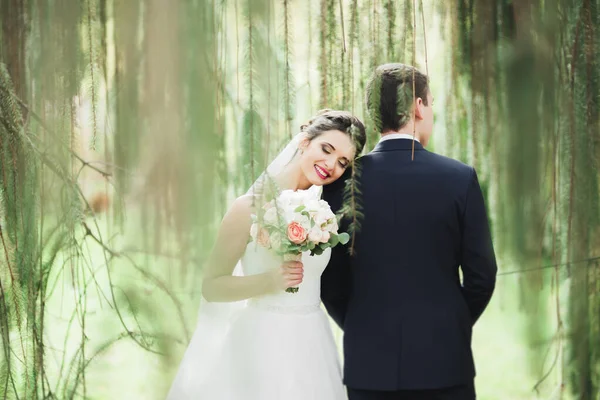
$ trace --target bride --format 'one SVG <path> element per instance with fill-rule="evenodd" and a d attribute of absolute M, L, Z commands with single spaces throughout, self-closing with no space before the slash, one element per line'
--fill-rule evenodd
<path fill-rule="evenodd" d="M 347 396 L 343 384 L 337 351 L 327 317 L 320 307 L 320 277 L 330 258 L 330 248 L 317 257 L 304 252 L 301 262 L 284 262 L 264 248 L 256 245 L 250 238 L 251 216 L 264 202 L 268 178 L 272 179 L 279 190 L 306 190 L 317 199 L 322 186 L 335 182 L 363 149 L 366 138 L 364 124 L 348 112 L 325 110 L 314 117 L 275 159 L 246 195 L 235 200 L 223 219 L 214 248 L 207 262 L 202 290 L 203 296 L 196 330 L 186 351 L 168 395 L 167 400 L 203 399 L 207 400 L 346 400 Z M 284 290 L 291 287 L 299 287 L 299 292 L 291 294 Z"/>

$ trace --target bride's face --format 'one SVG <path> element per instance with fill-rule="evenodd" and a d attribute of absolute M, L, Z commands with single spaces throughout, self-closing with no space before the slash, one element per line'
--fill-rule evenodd
<path fill-rule="evenodd" d="M 323 132 L 318 136 L 311 140 L 306 139 L 301 146 L 302 152 L 300 161 L 302 171 L 311 184 L 320 186 L 329 184 L 340 178 L 355 156 L 355 148 L 349 135 L 343 132 L 336 130 L 332 130 Z"/>

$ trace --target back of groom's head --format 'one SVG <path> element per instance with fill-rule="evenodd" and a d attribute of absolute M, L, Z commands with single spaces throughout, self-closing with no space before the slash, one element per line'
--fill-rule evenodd
<path fill-rule="evenodd" d="M 378 131 L 382 133 L 399 130 L 408 123 L 411 117 L 412 107 L 416 98 L 421 98 L 424 105 L 427 105 L 427 95 L 429 90 L 428 77 L 414 67 L 399 63 L 391 63 L 378 66 L 367 84 L 366 93 L 366 104 L 367 110 Z M 414 78 L 414 97 L 413 94 L 413 76 Z"/>

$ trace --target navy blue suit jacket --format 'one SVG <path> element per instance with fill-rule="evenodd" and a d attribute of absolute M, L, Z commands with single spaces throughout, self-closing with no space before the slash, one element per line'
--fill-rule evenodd
<path fill-rule="evenodd" d="M 363 218 L 355 240 L 355 255 L 349 256 L 346 246 L 338 246 L 332 250 L 332 258 L 322 277 L 321 296 L 329 314 L 344 331 L 344 383 L 354 389 L 391 391 L 443 388 L 472 382 L 475 372 L 471 348 L 472 327 L 486 307 L 493 293 L 497 269 L 484 200 L 475 170 L 457 161 L 429 152 L 415 141 L 415 158 L 411 161 L 412 139 L 391 139 L 378 144 L 373 151 L 356 161 L 361 172 L 359 180 Z M 323 197 L 336 213 L 342 205 L 344 181 L 349 175 L 348 170 L 344 177 L 323 189 Z M 347 226 L 347 221 L 339 225 L 342 232 Z M 463 280 L 458 276 L 462 269 Z"/>

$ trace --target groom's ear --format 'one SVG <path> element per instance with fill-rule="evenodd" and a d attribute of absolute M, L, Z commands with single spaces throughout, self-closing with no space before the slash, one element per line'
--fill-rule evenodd
<path fill-rule="evenodd" d="M 415 99 L 414 110 L 415 120 L 418 119 L 423 119 L 424 117 L 424 107 L 423 100 L 419 97 Z"/>

